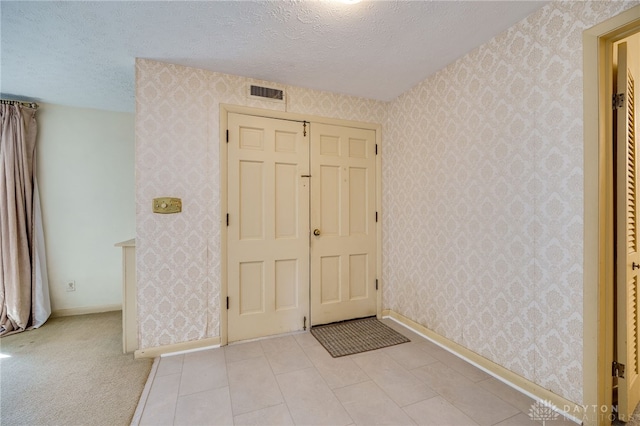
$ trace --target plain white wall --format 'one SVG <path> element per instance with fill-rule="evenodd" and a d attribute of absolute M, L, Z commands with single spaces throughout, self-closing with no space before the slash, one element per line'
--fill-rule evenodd
<path fill-rule="evenodd" d="M 90 311 L 121 304 L 122 292 L 122 270 L 121 249 L 114 247 L 115 243 L 133 238 L 135 233 L 134 130 L 134 114 L 45 104 L 41 104 L 38 112 L 37 175 L 41 198 L 50 290 L 53 312 L 68 309 L 86 308 Z M 76 280 L 76 292 L 67 292 L 64 286 L 67 280 Z"/>

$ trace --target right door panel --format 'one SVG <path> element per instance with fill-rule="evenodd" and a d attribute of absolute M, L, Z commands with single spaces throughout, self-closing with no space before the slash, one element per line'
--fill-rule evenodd
<path fill-rule="evenodd" d="M 311 227 L 313 231 L 311 237 L 311 323 L 315 325 L 374 315 L 376 314 L 376 199 L 376 162 L 375 131 L 362 129 L 313 123 L 311 129 Z"/>

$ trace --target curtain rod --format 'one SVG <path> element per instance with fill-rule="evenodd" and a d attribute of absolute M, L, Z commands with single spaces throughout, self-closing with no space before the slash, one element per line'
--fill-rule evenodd
<path fill-rule="evenodd" d="M 34 102 L 29 102 L 13 100 L 0 99 L 0 104 L 11 105 L 20 105 L 25 107 L 37 109 L 38 108 L 38 104 Z"/>

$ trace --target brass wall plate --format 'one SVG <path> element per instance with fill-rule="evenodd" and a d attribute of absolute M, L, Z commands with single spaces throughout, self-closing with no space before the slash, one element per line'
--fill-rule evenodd
<path fill-rule="evenodd" d="M 165 214 L 178 213 L 182 211 L 182 203 L 180 198 L 163 197 L 159 198 L 153 198 L 153 213 Z"/>

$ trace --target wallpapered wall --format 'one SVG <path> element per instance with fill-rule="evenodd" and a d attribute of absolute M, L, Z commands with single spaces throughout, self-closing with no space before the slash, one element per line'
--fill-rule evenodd
<path fill-rule="evenodd" d="M 250 99 L 246 97 L 247 83 L 265 83 L 240 77 L 152 61 L 137 59 L 136 65 L 136 188 L 138 313 L 141 349 L 219 336 L 220 248 L 219 103 L 226 103 L 360 121 L 384 123 L 387 106 L 381 102 L 287 86 L 287 105 Z M 183 209 L 182 214 L 162 215 L 152 213 L 152 199 L 161 196 L 182 197 Z"/>
<path fill-rule="evenodd" d="M 582 31 L 638 2 L 554 2 L 391 102 L 385 128 L 383 218 L 384 229 L 383 258 L 384 306 L 408 317 L 552 391 L 578 403 L 582 402 L 583 208 Z"/>
<path fill-rule="evenodd" d="M 389 104 L 287 86 L 289 112 L 383 123 L 383 306 L 408 317 L 574 402 L 582 402 L 583 157 L 582 134 L 582 31 L 638 3 L 634 2 L 553 2 L 498 37 L 428 79 Z M 220 245 L 219 188 L 219 102 L 284 110 L 278 103 L 249 101 L 244 94 L 248 79 L 146 60 L 137 60 L 136 165 L 138 295 L 141 348 L 219 336 Z M 182 215 L 153 215 L 150 201 L 157 196 L 174 196 L 183 198 Z"/>

